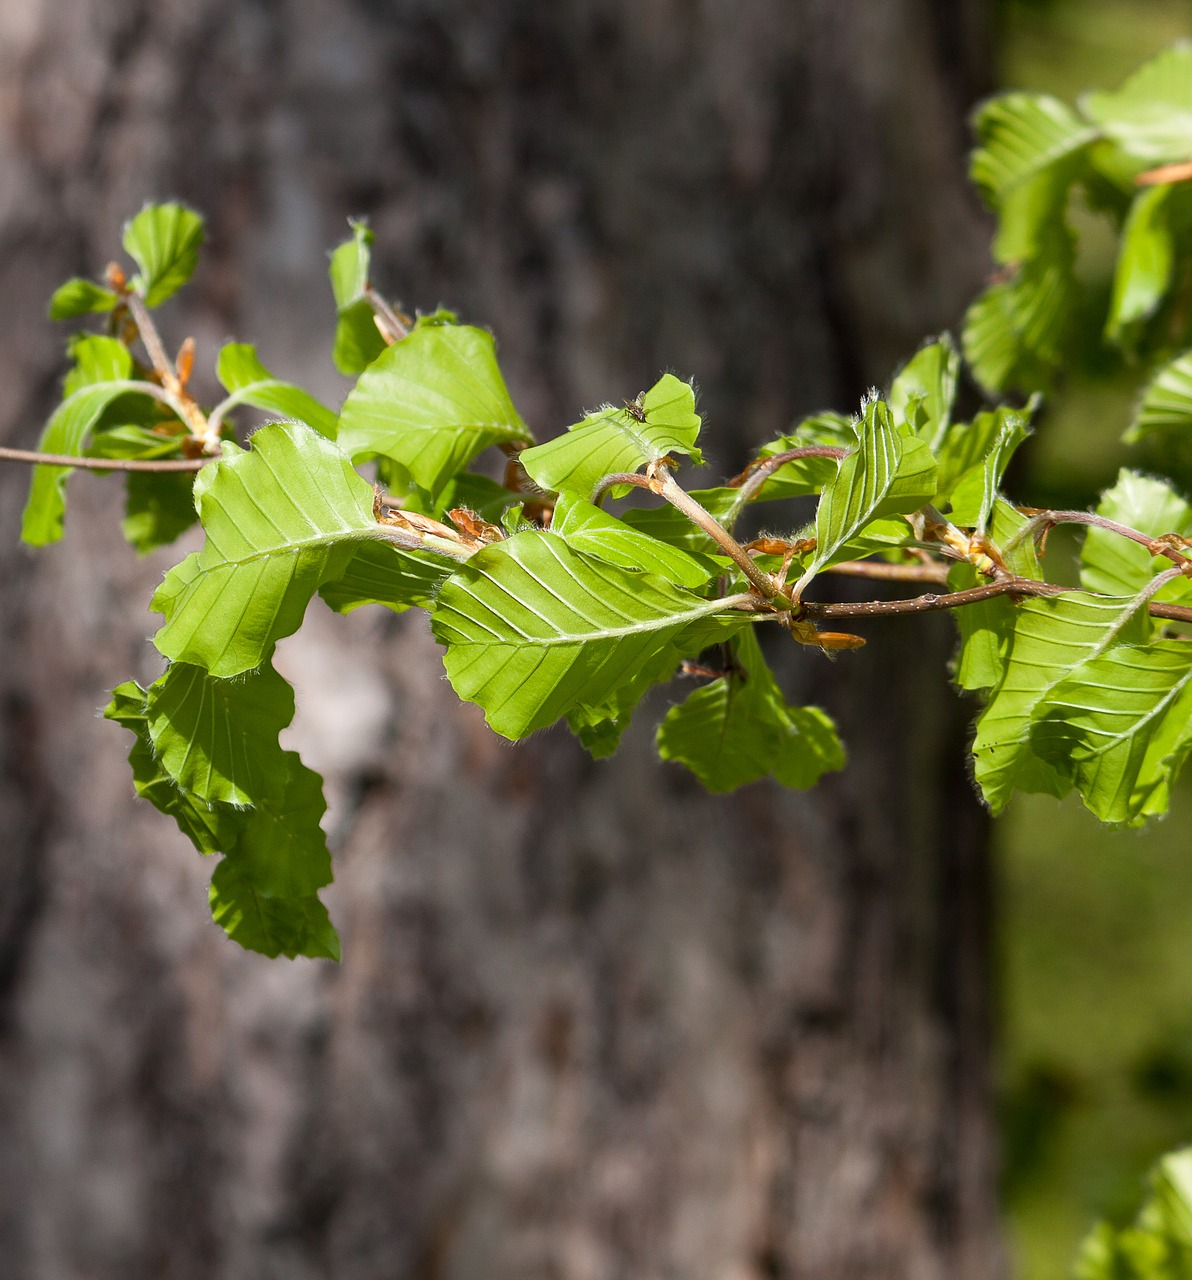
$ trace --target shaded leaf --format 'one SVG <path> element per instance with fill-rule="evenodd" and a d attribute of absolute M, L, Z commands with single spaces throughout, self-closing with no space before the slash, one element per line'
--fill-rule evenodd
<path fill-rule="evenodd" d="M 668 503 L 654 508 L 633 508 L 622 511 L 620 518 L 625 524 L 664 543 L 693 553 L 708 554 L 718 551 L 717 544 L 685 515 Z M 714 489 L 689 491 L 689 496 L 694 499 L 719 522 L 730 528 L 738 507 L 739 490 L 729 487 L 719 487 Z"/>
<path fill-rule="evenodd" d="M 1185 430 L 1192 426 L 1192 353 L 1185 353 L 1161 368 L 1146 388 L 1134 421 L 1125 438 L 1128 443 L 1135 443 L 1146 435 L 1157 431 L 1174 430 Z"/>
<path fill-rule="evenodd" d="M 113 291 L 81 278 L 74 278 L 61 285 L 52 295 L 49 305 L 49 317 L 53 322 L 93 313 L 113 311 L 119 299 Z"/>
<path fill-rule="evenodd" d="M 376 604 L 400 613 L 412 606 L 428 607 L 442 583 L 454 568 L 454 562 L 439 556 L 410 551 L 380 542 L 365 542 L 357 545 L 346 567 L 338 577 L 319 586 L 319 595 L 334 612 L 347 613 L 361 606 Z"/>
<path fill-rule="evenodd" d="M 160 473 L 132 472 L 127 475 L 125 513 L 121 526 L 124 537 L 142 556 L 159 547 L 173 542 L 198 520 L 193 498 L 194 476 L 186 473 Z"/>
<path fill-rule="evenodd" d="M 1106 325 L 1106 337 L 1117 341 L 1126 327 L 1149 318 L 1159 307 L 1170 287 L 1175 257 L 1175 248 L 1172 230 L 1166 215 L 1171 187 L 1159 185 L 1146 189 L 1135 198 L 1123 230 L 1115 271 L 1112 295 Z"/>
<path fill-rule="evenodd" d="M 975 115 L 974 124 L 981 144 L 973 154 L 970 175 L 996 209 L 1007 194 L 1057 162 L 1083 148 L 1097 136 L 1097 130 L 1083 121 L 1064 103 L 1047 95 L 1009 92 L 982 104 Z"/>
<path fill-rule="evenodd" d="M 315 895 L 293 898 L 270 897 L 259 892 L 249 881 L 234 858 L 224 858 L 215 869 L 210 890 L 210 906 L 214 920 L 231 938 L 244 948 L 273 958 L 283 954 L 291 958 L 301 955 L 317 958 L 340 959 L 339 939 L 323 905 Z"/>
<path fill-rule="evenodd" d="M 345 375 L 360 374 L 387 346 L 375 323 L 375 312 L 364 294 L 369 282 L 373 233 L 364 222 L 351 220 L 352 237 L 337 248 L 331 256 L 329 272 L 337 309 L 337 321 L 332 359 L 338 370 Z"/>

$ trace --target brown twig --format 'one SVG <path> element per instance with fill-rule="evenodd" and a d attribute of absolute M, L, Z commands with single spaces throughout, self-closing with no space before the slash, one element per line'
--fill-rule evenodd
<path fill-rule="evenodd" d="M 192 459 L 144 460 L 71 456 L 43 453 L 0 446 L 0 460 L 36 465 L 62 466 L 95 471 L 162 472 L 194 472 L 214 459 L 209 457 Z"/>
<path fill-rule="evenodd" d="M 789 462 L 810 458 L 830 458 L 838 461 L 847 456 L 850 451 L 844 448 L 824 445 L 810 445 L 796 448 L 764 458 L 755 459 L 737 476 L 727 481 L 727 486 L 743 490 L 737 499 L 742 505 L 749 501 L 771 475 Z"/>
<path fill-rule="evenodd" d="M 1094 513 L 1070 510 L 1042 510 L 1031 508 L 1018 508 L 1031 518 L 1010 540 L 1002 550 L 1006 554 L 1027 538 L 1061 524 L 1080 524 L 1109 531 L 1144 546 L 1154 555 L 1163 556 L 1183 570 L 1192 569 L 1192 561 L 1162 537 L 1157 538 Z"/>

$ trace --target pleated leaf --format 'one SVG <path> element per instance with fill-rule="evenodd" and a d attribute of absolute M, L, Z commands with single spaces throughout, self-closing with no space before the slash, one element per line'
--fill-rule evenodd
<path fill-rule="evenodd" d="M 630 572 L 572 549 L 563 538 L 548 532 L 527 531 L 480 551 L 454 573 L 442 587 L 432 614 L 435 638 L 447 646 L 444 666 L 458 696 L 481 706 L 491 727 L 508 738 L 520 738 L 557 720 L 576 704 L 599 704 L 676 639 L 687 625 L 724 609 L 719 601 L 703 599 L 652 574 Z"/>
<path fill-rule="evenodd" d="M 993 419 L 988 448 L 979 466 L 970 468 L 957 482 L 948 497 L 952 507 L 951 522 L 964 527 L 971 527 L 982 533 L 986 532 L 1002 478 L 1016 450 L 1030 435 L 1029 415 L 1004 407 L 980 417 Z M 984 436 L 984 423 L 973 423 L 973 438 Z"/>
<path fill-rule="evenodd" d="M 978 719 L 974 747 L 975 777 L 985 799 L 995 813 L 1002 811 L 1013 789 L 1065 795 L 1071 784 L 1050 764 L 1037 758 L 1030 746 L 1031 721 L 1035 711 L 1051 689 L 1079 665 L 1107 652 L 1116 644 L 1145 642 L 1150 636 L 1149 619 L 1135 597 L 1097 597 L 1077 591 L 1054 597 L 1030 599 L 1018 606 L 1003 677 Z"/>
<path fill-rule="evenodd" d="M 844 768 L 844 752 L 831 721 L 820 709 L 787 705 L 763 657 L 751 627 L 734 642 L 738 669 L 694 691 L 684 702 L 670 710 L 658 730 L 657 745 L 661 758 L 681 763 L 693 771 L 708 790 L 719 794 L 771 775 L 786 787 L 804 789 L 814 785 L 824 772 Z"/>
<path fill-rule="evenodd" d="M 530 432 L 514 408 L 497 365 L 492 335 L 477 328 L 447 324 L 429 324 L 416 328 L 409 336 L 382 352 L 360 377 L 341 411 L 338 441 L 354 462 L 381 455 L 399 465 L 415 484 L 433 497 L 473 458 L 493 444 L 531 440 Z"/>
<path fill-rule="evenodd" d="M 1128 443 L 1134 443 L 1149 433 L 1167 430 L 1186 430 L 1192 427 L 1192 353 L 1185 353 L 1162 367 L 1146 388 L 1133 424 L 1125 437 Z"/>
<path fill-rule="evenodd" d="M 569 493 L 588 500 L 601 479 L 608 474 L 635 471 L 670 454 L 684 454 L 699 462 L 703 459 L 695 444 L 702 423 L 695 411 L 694 391 L 691 386 L 668 373 L 640 398 L 639 416 L 628 408 L 606 408 L 569 428 L 563 436 L 522 452 L 519 459 L 529 476 L 544 490 Z"/>
<path fill-rule="evenodd" d="M 225 446 L 225 457 L 201 474 L 195 495 L 206 536 L 205 546 L 171 571 L 155 595 L 151 606 L 167 618 L 154 640 L 161 652 L 172 660 L 199 665 L 220 678 L 257 668 L 276 640 L 297 630 L 311 596 L 321 586 L 343 575 L 360 543 L 384 535 L 372 514 L 373 492 L 335 445 L 301 424 L 276 424 L 257 431 L 248 452 Z"/>
<path fill-rule="evenodd" d="M 1010 92 L 982 104 L 973 119 L 981 145 L 973 154 L 970 175 L 995 206 L 1011 191 L 1050 166 L 1084 147 L 1097 136 L 1097 130 L 1081 119 L 1061 101 L 1047 95 Z"/>
<path fill-rule="evenodd" d="M 433 554 L 408 551 L 382 542 L 363 542 L 356 547 L 346 567 L 339 576 L 319 588 L 320 597 L 333 611 L 345 614 L 365 605 L 376 604 L 401 613 L 413 606 L 429 607 L 438 589 L 454 567 L 454 562 Z"/>
<path fill-rule="evenodd" d="M 253 346 L 249 344 L 229 343 L 220 350 L 217 366 L 217 377 L 229 394 L 220 407 L 221 415 L 239 404 L 246 404 L 284 417 L 301 421 L 329 439 L 335 439 L 338 416 L 301 388 L 274 377 L 260 361 Z"/>
<path fill-rule="evenodd" d="M 1140 648 L 1120 645 L 1078 666 L 1048 692 L 1035 709 L 1031 733 L 1031 748 L 1072 780 L 1089 810 L 1104 823 L 1132 823 L 1167 811 L 1171 785 L 1192 744 L 1192 645 L 1176 640 L 1159 640 Z"/>
<path fill-rule="evenodd" d="M 905 423 L 934 450 L 938 447 L 949 427 L 959 372 L 959 355 L 950 337 L 945 336 L 922 347 L 893 380 L 888 401 L 896 423 Z"/>
<path fill-rule="evenodd" d="M 193 275 L 204 236 L 204 223 L 200 215 L 176 203 L 147 206 L 126 225 L 123 242 L 125 250 L 136 262 L 141 272 L 131 280 L 132 288 L 142 296 L 147 306 L 156 307 L 177 292 Z"/>

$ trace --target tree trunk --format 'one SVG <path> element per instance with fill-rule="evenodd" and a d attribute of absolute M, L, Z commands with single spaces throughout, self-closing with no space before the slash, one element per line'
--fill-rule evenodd
<path fill-rule="evenodd" d="M 292 744 L 327 778 L 344 964 L 269 961 L 237 951 L 208 920 L 204 863 L 164 819 L 132 799 L 122 731 L 94 717 L 115 682 L 157 674 L 145 604 L 171 555 L 139 561 L 119 541 L 116 483 L 76 475 L 64 544 L 31 555 L 15 547 L 27 473 L 2 472 L 0 681 L 0 1257 L 11 1280 L 307 1280 L 769 1280 L 987 1280 L 1000 1274 L 988 1097 L 987 828 L 963 771 L 962 709 L 946 685 L 947 621 L 893 622 L 834 665 L 807 651 L 782 656 L 789 695 L 823 701 L 841 722 L 851 765 L 806 796 L 760 784 L 719 799 L 652 757 L 651 724 L 674 692 L 654 697 L 613 762 L 593 765 L 564 731 L 510 748 L 453 698 L 421 617 L 332 616 L 319 604 L 276 662 L 299 690 Z M 117 249 L 119 224 L 147 198 L 183 197 L 210 216 L 210 241 L 194 287 L 162 320 L 174 343 L 195 333 L 206 377 L 223 338 L 257 340 L 265 363 L 335 401 L 325 252 L 361 212 L 377 230 L 376 280 L 411 308 L 447 304 L 495 331 L 516 402 L 542 437 L 597 403 L 633 396 L 667 367 L 698 380 L 714 469 L 726 473 L 806 410 L 851 407 L 930 331 L 953 322 L 979 280 L 986 230 L 963 180 L 964 116 L 983 80 L 982 0 L 708 0 L 511 0 L 480 6 L 461 0 L 49 0 L 0 7 L 0 437 L 28 447 L 52 399 L 62 339 L 42 318 L 49 291 L 69 274 L 98 272 Z"/>

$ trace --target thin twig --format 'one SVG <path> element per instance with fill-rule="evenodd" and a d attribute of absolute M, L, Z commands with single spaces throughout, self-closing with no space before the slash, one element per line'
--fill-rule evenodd
<path fill-rule="evenodd" d="M 957 608 L 1005 595 L 1034 596 L 1053 596 L 1075 589 L 1023 578 L 1011 578 L 957 592 L 941 594 L 930 593 L 904 600 L 826 603 L 802 601 L 800 617 L 811 620 L 826 619 L 879 617 L 904 614 L 912 614 Z"/>
<path fill-rule="evenodd" d="M 97 471 L 162 472 L 180 472 L 197 471 L 213 458 L 208 457 L 191 459 L 146 460 L 71 456 L 45 453 L 4 447 L 0 447 L 0 460 L 30 464 L 60 466 Z"/>
<path fill-rule="evenodd" d="M 865 578 L 898 581 L 930 582 L 946 584 L 950 566 L 938 563 L 898 564 L 867 560 L 863 561 L 846 561 L 825 567 L 822 572 Z"/>
<path fill-rule="evenodd" d="M 175 399 L 170 404 L 190 429 L 191 433 L 208 453 L 217 453 L 219 449 L 218 429 L 213 429 L 202 409 L 188 392 L 173 363 L 168 356 L 157 328 L 143 299 L 133 291 L 127 291 L 122 296 L 136 325 L 151 362 L 166 392 Z"/>
<path fill-rule="evenodd" d="M 810 445 L 796 448 L 765 458 L 755 459 L 737 476 L 726 482 L 727 486 L 740 489 L 737 501 L 738 505 L 743 505 L 751 500 L 769 477 L 787 463 L 809 458 L 828 458 L 840 461 L 851 452 L 845 448 L 822 445 Z"/>
<path fill-rule="evenodd" d="M 1192 569 L 1192 560 L 1164 541 L 1162 537 L 1157 538 L 1094 513 L 1069 510 L 1037 510 L 1029 508 L 1020 508 L 1022 512 L 1030 516 L 1028 522 L 1017 531 L 1003 549 L 1003 554 L 1007 554 L 1029 537 L 1035 536 L 1039 531 L 1062 524 L 1080 524 L 1109 531 L 1144 546 L 1154 554 L 1163 556 L 1182 569 Z"/>

